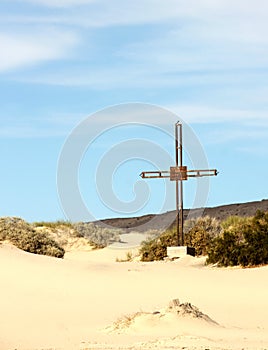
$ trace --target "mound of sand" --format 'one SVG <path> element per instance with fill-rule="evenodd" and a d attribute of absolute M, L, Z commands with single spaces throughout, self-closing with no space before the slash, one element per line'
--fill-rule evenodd
<path fill-rule="evenodd" d="M 179 329 L 183 330 L 187 324 L 192 323 L 196 326 L 201 324 L 209 326 L 216 326 L 220 327 L 218 323 L 202 312 L 195 306 L 188 302 L 184 303 L 180 303 L 179 299 L 173 299 L 169 304 L 167 308 L 158 311 L 148 312 L 137 312 L 131 315 L 124 316 L 105 329 L 106 332 L 120 334 L 125 333 L 147 333 L 151 331 L 156 332 L 157 330 L 161 331 L 161 334 L 168 333 L 172 329 Z"/>
<path fill-rule="evenodd" d="M 212 324 L 218 325 L 218 323 L 213 320 L 207 315 L 202 312 L 195 306 L 188 302 L 186 303 L 180 303 L 179 299 L 173 299 L 169 304 L 168 309 L 167 307 L 166 312 L 170 312 L 175 314 L 179 317 L 186 317 L 200 319 Z"/>

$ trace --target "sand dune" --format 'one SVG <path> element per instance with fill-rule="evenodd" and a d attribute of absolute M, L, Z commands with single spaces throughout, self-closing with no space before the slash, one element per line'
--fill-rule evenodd
<path fill-rule="evenodd" d="M 105 329 L 105 332 L 119 334 L 131 334 L 135 333 L 142 334 L 149 334 L 147 333 L 166 335 L 173 335 L 175 328 L 181 332 L 187 330 L 190 326 L 195 328 L 202 327 L 200 328 L 212 326 L 211 331 L 214 331 L 213 327 L 221 327 L 218 323 L 210 318 L 209 316 L 203 313 L 196 307 L 190 303 L 180 303 L 178 299 L 173 299 L 167 308 L 151 312 L 138 312 L 132 315 L 128 315 L 121 318 Z"/>
<path fill-rule="evenodd" d="M 0 333 L 0 350 L 15 349 L 120 349 L 268 349 L 268 267 L 250 269 L 230 268 L 224 269 L 204 266 L 204 259 L 188 257 L 172 262 L 158 262 L 150 263 L 134 262 L 118 263 L 115 258 L 123 258 L 128 250 L 107 248 L 97 251 L 67 253 L 64 260 L 26 253 L 12 246 L 1 244 L 0 249 L 0 286 L 1 290 L 0 307 L 1 312 Z M 181 300 L 177 308 L 170 309 L 169 302 L 174 299 Z M 188 305 L 192 305 L 193 313 L 183 314 L 183 305 Z M 193 316 L 197 309 L 200 313 L 200 317 Z"/>

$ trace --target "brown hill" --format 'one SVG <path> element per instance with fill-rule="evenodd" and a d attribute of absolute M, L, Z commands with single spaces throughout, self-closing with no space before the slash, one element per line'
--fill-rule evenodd
<path fill-rule="evenodd" d="M 174 222 L 176 215 L 176 211 L 172 211 L 161 214 L 150 214 L 138 217 L 120 218 L 104 219 L 106 220 L 97 221 L 94 223 L 100 226 L 104 225 L 108 225 L 113 227 L 122 229 L 126 232 L 136 231 L 141 232 L 158 229 L 159 230 L 165 228 Z M 262 201 L 258 201 L 243 203 L 239 203 L 215 207 L 201 208 L 191 210 L 187 209 L 184 210 L 184 219 L 207 215 L 218 219 L 222 220 L 230 216 L 243 216 L 241 217 L 253 216 L 257 210 L 268 211 L 268 199 L 263 199 Z"/>

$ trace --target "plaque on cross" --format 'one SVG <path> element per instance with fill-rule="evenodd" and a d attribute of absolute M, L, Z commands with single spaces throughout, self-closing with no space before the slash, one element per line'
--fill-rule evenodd
<path fill-rule="evenodd" d="M 143 179 L 148 178 L 168 178 L 172 181 L 176 181 L 176 219 L 177 241 L 178 246 L 184 246 L 184 234 L 183 229 L 184 225 L 183 208 L 183 181 L 185 181 L 189 178 L 193 178 L 209 176 L 216 176 L 219 172 L 215 169 L 208 169 L 188 170 L 187 166 L 183 166 L 183 155 L 182 132 L 182 123 L 178 122 L 175 125 L 175 166 L 171 166 L 169 170 L 159 171 L 146 171 L 141 173 L 140 175 Z"/>

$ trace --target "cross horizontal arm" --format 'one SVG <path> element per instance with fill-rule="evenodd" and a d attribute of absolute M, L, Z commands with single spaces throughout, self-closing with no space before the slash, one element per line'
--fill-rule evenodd
<path fill-rule="evenodd" d="M 199 169 L 197 170 L 184 170 L 186 174 L 186 178 L 183 178 L 184 179 L 197 177 L 216 176 L 218 175 L 218 171 L 215 169 Z M 170 171 L 146 171 L 144 172 L 143 172 L 139 175 L 143 178 L 170 178 Z M 178 180 L 183 179 L 179 177 L 178 177 Z M 180 174 L 180 171 L 177 173 Z"/>
<path fill-rule="evenodd" d="M 170 178 L 170 171 L 145 171 L 147 172 L 142 172 L 140 175 L 140 177 L 145 178 Z"/>
<path fill-rule="evenodd" d="M 203 169 L 201 170 L 187 170 L 187 177 L 199 177 L 212 176 L 216 176 L 218 175 L 218 171 L 215 169 Z"/>

